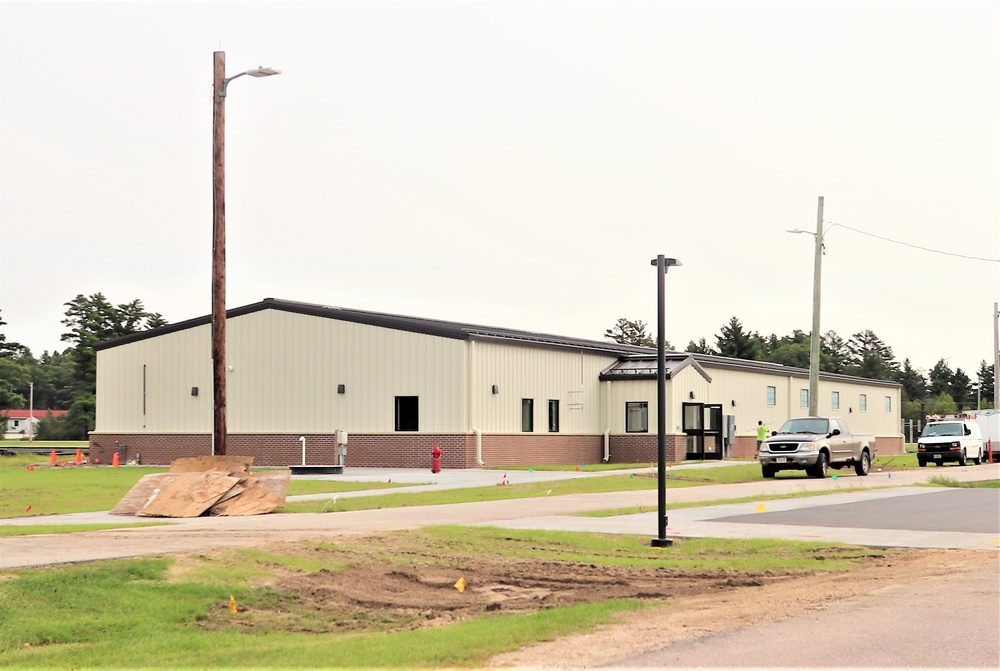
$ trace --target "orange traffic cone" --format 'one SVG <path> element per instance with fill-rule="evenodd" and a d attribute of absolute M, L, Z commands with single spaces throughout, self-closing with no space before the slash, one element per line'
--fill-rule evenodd
<path fill-rule="evenodd" d="M 53 448 L 50 455 L 50 461 L 49 459 L 50 464 L 56 464 L 57 462 L 57 457 L 56 452 Z"/>
<path fill-rule="evenodd" d="M 120 466 L 120 460 L 119 453 L 115 452 L 113 456 L 112 465 L 112 467 L 116 468 Z"/>
<path fill-rule="evenodd" d="M 74 464 L 77 465 L 81 464 L 83 460 L 82 453 L 83 452 L 79 449 L 78 449 L 75 456 L 74 460 Z"/>

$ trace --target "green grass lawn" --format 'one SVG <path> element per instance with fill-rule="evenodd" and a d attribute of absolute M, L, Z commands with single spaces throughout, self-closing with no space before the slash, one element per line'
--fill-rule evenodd
<path fill-rule="evenodd" d="M 10 457 L 0 457 L 0 518 L 102 511 L 112 509 L 144 474 L 166 472 L 166 467 L 125 466 L 118 468 L 107 466 L 66 466 L 50 467 L 46 458 L 41 464 L 26 454 Z M 371 483 L 343 482 L 322 480 L 292 480 L 289 485 L 289 495 L 352 491 L 401 487 L 405 485 L 377 482 Z M 31 471 L 28 466 L 39 464 Z"/>
<path fill-rule="evenodd" d="M 47 462 L 28 471 L 29 465 L 38 463 L 37 459 L 24 455 L 0 458 L 0 518 L 110 510 L 144 474 L 166 471 L 164 467 L 129 466 L 118 468 L 107 466 L 72 466 L 50 467 Z M 613 475 L 534 483 L 517 483 L 517 471 L 511 471 L 506 481 L 516 484 L 420 493 L 403 493 L 333 500 L 333 496 L 342 492 L 411 486 L 397 483 L 380 482 L 362 483 L 331 480 L 291 480 L 288 495 L 331 493 L 330 499 L 302 502 L 290 502 L 278 512 L 324 512 L 500 500 L 571 494 L 654 489 L 657 485 L 657 469 L 652 468 L 633 475 Z M 736 463 L 732 465 L 703 469 L 666 469 L 668 488 L 755 481 L 763 478 L 758 464 Z M 872 468 L 916 468 L 916 455 L 878 457 Z M 786 471 L 778 474 L 779 479 L 807 478 L 804 472 Z"/>
<path fill-rule="evenodd" d="M 369 564 L 385 564 L 404 573 L 418 561 L 456 568 L 474 556 L 536 562 L 540 568 L 551 562 L 580 562 L 638 570 L 677 571 L 699 574 L 718 571 L 727 576 L 805 574 L 814 571 L 845 571 L 873 554 L 870 548 L 770 540 L 680 539 L 669 549 L 651 548 L 647 537 L 454 527 L 437 527 L 377 537 L 344 537 L 333 543 L 297 543 L 192 556 L 184 559 L 187 571 L 173 573 L 178 558 L 127 559 L 5 572 L 0 583 L 0 621 L 17 625 L 0 627 L 0 667 L 15 668 L 237 668 L 260 667 L 303 668 L 463 668 L 483 666 L 492 656 L 537 642 L 587 630 L 657 601 L 616 600 L 550 608 L 523 614 L 483 611 L 462 622 L 418 629 L 374 617 L 351 621 L 348 633 L 339 633 L 336 613 L 314 612 L 310 603 L 284 590 L 274 578 L 350 570 L 343 558 L 363 557 Z M 228 610 L 230 594 L 240 607 L 235 614 Z"/>
<path fill-rule="evenodd" d="M 19 439 L 0 439 L 0 448 L 8 447 L 17 448 L 48 449 L 78 449 L 85 450 L 89 448 L 89 441 L 43 441 L 35 440 L 31 441 Z"/>
<path fill-rule="evenodd" d="M 504 500 L 538 497 L 657 489 L 659 475 L 654 471 L 627 475 L 613 475 L 531 483 L 515 484 L 414 493 L 400 493 L 352 498 L 330 499 L 288 503 L 278 512 L 331 512 Z M 665 483 L 668 489 L 706 485 L 747 482 L 763 479 L 759 465 L 751 464 L 738 464 L 707 469 L 667 469 Z M 782 479 L 807 478 L 803 472 L 779 473 Z M 507 480 L 517 482 L 516 473 Z"/>

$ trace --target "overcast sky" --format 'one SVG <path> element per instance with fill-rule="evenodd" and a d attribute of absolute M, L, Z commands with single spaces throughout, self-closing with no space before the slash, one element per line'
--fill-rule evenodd
<path fill-rule="evenodd" d="M 280 77 L 236 79 L 228 88 L 226 155 L 228 308 L 269 297 L 597 339 L 622 316 L 656 325 L 656 274 L 649 261 L 660 253 L 684 263 L 667 275 L 667 337 L 679 349 L 704 336 L 710 344 L 732 315 L 762 335 L 811 329 L 814 239 L 786 229 L 816 230 L 817 198 L 824 195 L 828 230 L 822 266 L 822 327 L 846 338 L 868 328 L 926 372 L 941 358 L 973 375 L 982 359 L 992 364 L 993 306 L 1000 292 L 1000 4 L 953 2 L 576 2 L 0 3 L 0 308 L 7 338 L 41 352 L 62 349 L 64 302 L 100 291 L 115 304 L 138 299 L 173 323 L 211 313 L 212 52 L 225 50 L 229 75 L 262 65 L 282 69 Z M 987 261 L 943 255 L 878 239 L 852 230 Z"/>

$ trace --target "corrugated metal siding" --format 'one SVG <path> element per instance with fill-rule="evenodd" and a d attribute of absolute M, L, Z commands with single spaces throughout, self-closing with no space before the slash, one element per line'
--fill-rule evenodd
<path fill-rule="evenodd" d="M 709 384 L 693 367 L 687 367 L 667 382 L 667 433 L 680 433 L 682 403 L 721 404 L 723 414 L 736 416 L 737 436 L 754 436 L 758 420 L 762 420 L 775 431 L 787 418 L 808 415 L 808 409 L 800 408 L 800 389 L 808 389 L 808 379 L 803 378 L 735 370 L 706 369 L 713 381 Z M 819 414 L 845 417 L 852 431 L 892 437 L 898 433 L 899 413 L 899 388 L 869 385 L 841 381 L 833 382 L 820 380 Z M 649 432 L 656 433 L 656 380 L 617 380 L 610 383 L 607 409 L 613 434 L 625 434 L 625 402 L 630 401 L 647 401 L 649 405 Z M 861 393 L 868 393 L 868 411 L 859 412 L 858 398 Z M 767 406 L 767 386 L 775 386 L 775 405 Z M 840 392 L 840 410 L 832 409 L 832 394 L 835 390 Z M 885 413 L 885 396 L 891 396 L 892 412 Z M 689 399 L 692 391 L 695 399 Z"/>
<path fill-rule="evenodd" d="M 212 419 L 212 375 L 210 353 L 210 326 L 204 326 L 97 352 L 97 397 L 96 430 L 100 432 L 160 432 L 177 433 L 210 431 Z M 198 387 L 198 396 L 192 396 L 192 387 Z M 142 376 L 145 365 L 145 384 Z"/>
<path fill-rule="evenodd" d="M 602 415 L 599 373 L 617 359 L 612 356 L 471 340 L 468 345 L 473 368 L 470 375 L 470 425 L 488 433 L 521 433 L 521 399 L 528 398 L 534 399 L 534 433 L 548 433 L 548 400 L 559 400 L 559 433 L 603 433 L 606 427 L 600 426 Z M 498 394 L 492 394 L 493 384 L 498 387 Z"/>
<path fill-rule="evenodd" d="M 467 425 L 463 403 L 465 388 L 465 343 L 461 341 L 279 311 L 261 311 L 228 321 L 228 362 L 234 369 L 228 377 L 229 425 L 230 432 L 286 432 L 321 433 L 341 429 L 351 432 L 395 432 L 395 396 L 417 396 L 419 400 L 419 432 L 463 432 Z M 345 394 L 337 394 L 337 385 L 345 385 Z"/>
<path fill-rule="evenodd" d="M 599 382 L 599 374 L 616 360 L 614 356 L 487 341 L 450 339 L 283 311 L 265 310 L 230 318 L 227 324 L 227 364 L 228 429 L 232 433 L 329 433 L 336 429 L 366 433 L 394 433 L 394 397 L 418 395 L 420 433 L 463 433 L 472 428 L 491 434 L 521 433 L 521 398 L 534 398 L 534 433 L 548 432 L 548 399 L 560 401 L 560 433 L 581 434 L 625 433 L 625 401 L 648 401 L 650 432 L 656 428 L 656 380 Z M 211 326 L 203 325 L 98 351 L 97 431 L 103 433 L 211 433 L 212 422 Z M 736 414 L 738 435 L 751 436 L 760 418 L 776 429 L 786 418 L 806 414 L 799 406 L 799 390 L 809 386 L 806 378 L 707 367 L 711 385 L 692 367 L 686 367 L 667 383 L 667 432 L 678 432 L 681 405 L 693 390 L 697 402 L 722 404 L 724 414 Z M 899 433 L 899 387 L 820 381 L 820 413 L 845 416 L 854 431 L 886 436 Z M 776 405 L 766 405 L 766 386 L 776 387 Z M 840 391 L 841 409 L 831 409 L 831 391 Z M 868 410 L 860 411 L 858 400 L 860 393 L 868 394 Z M 885 396 L 891 397 L 892 411 L 885 413 Z M 337 384 L 345 384 L 346 394 L 337 394 Z M 199 396 L 191 396 L 191 387 L 199 387 Z"/>
<path fill-rule="evenodd" d="M 624 380 L 610 382 L 609 395 L 609 424 L 612 434 L 626 434 L 625 415 L 627 402 L 648 402 L 648 433 L 655 435 L 657 430 L 657 385 L 656 380 Z M 671 407 L 669 389 L 670 385 L 668 382 L 667 421 L 668 432 L 673 432 L 670 425 Z"/>
<path fill-rule="evenodd" d="M 453 433 L 468 430 L 465 409 L 465 342 L 285 312 L 263 311 L 227 320 L 227 400 L 227 425 L 229 433 L 322 433 L 340 429 L 357 432 L 394 432 L 394 396 L 419 396 L 419 432 Z M 207 325 L 98 351 L 98 432 L 210 432 L 212 427 L 212 368 L 210 358 L 211 327 Z M 146 416 L 142 411 L 142 367 L 146 366 Z M 337 384 L 345 384 L 346 394 L 337 394 Z M 192 386 L 199 386 L 199 397 L 190 396 Z"/>

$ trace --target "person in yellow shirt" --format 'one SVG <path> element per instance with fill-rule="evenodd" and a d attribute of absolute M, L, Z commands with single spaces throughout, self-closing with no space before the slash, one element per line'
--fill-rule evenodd
<path fill-rule="evenodd" d="M 766 439 L 769 432 L 768 426 L 762 421 L 758 421 L 756 447 L 755 458 L 759 455 L 761 443 Z"/>

